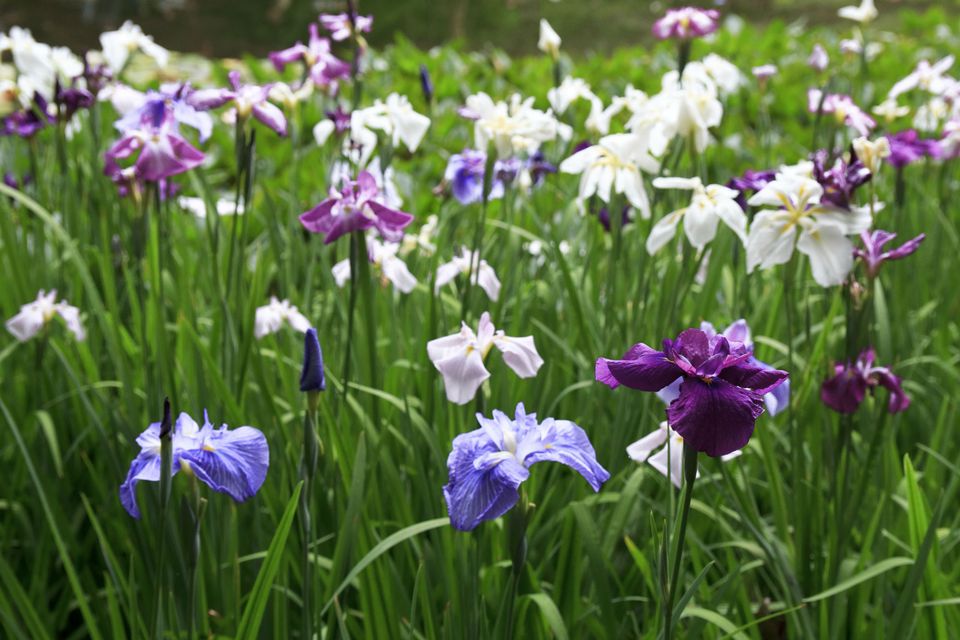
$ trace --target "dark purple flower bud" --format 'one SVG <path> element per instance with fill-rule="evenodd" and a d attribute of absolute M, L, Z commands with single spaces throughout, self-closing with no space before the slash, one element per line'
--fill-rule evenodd
<path fill-rule="evenodd" d="M 607 232 L 611 232 L 611 219 L 607 205 L 599 209 L 597 216 L 599 221 Z M 629 214 L 630 210 L 630 205 L 624 205 L 621 214 L 621 227 L 624 227 L 631 222 Z"/>
<path fill-rule="evenodd" d="M 341 105 L 338 104 L 334 110 L 325 112 L 325 114 L 334 124 L 334 129 L 336 134 L 340 135 L 350 130 L 351 122 L 351 114 L 343 109 Z"/>
<path fill-rule="evenodd" d="M 69 121 L 76 112 L 81 109 L 89 109 L 93 104 L 95 99 L 93 94 L 86 90 L 74 86 L 63 88 L 57 81 L 55 89 L 55 100 L 58 106 L 58 117 L 63 122 Z"/>
<path fill-rule="evenodd" d="M 163 414 L 158 435 L 161 440 L 169 437 L 172 429 L 171 409 L 171 405 L 168 397 L 165 397 L 163 403 Z"/>
<path fill-rule="evenodd" d="M 427 104 L 431 104 L 434 96 L 434 87 L 427 67 L 425 64 L 421 64 L 419 68 L 419 75 L 422 92 L 425 100 Z"/>
<path fill-rule="evenodd" d="M 870 278 L 875 278 L 883 261 L 901 259 L 915 252 L 925 238 L 925 234 L 921 234 L 897 248 L 883 252 L 884 245 L 893 240 L 897 234 L 881 230 L 875 230 L 871 232 L 863 231 L 861 237 L 863 248 L 854 248 L 854 256 L 860 258 L 864 263 Z"/>
<path fill-rule="evenodd" d="M 55 123 L 56 119 L 50 112 L 48 103 L 39 93 L 35 93 L 33 103 L 29 108 L 10 114 L 0 122 L 0 135 L 15 135 L 22 138 L 31 138 L 45 127 Z"/>
<path fill-rule="evenodd" d="M 731 178 L 725 186 L 739 191 L 736 201 L 745 212 L 747 209 L 747 191 L 758 192 L 775 179 L 776 172 L 772 170 L 765 170 L 759 171 L 747 170 L 742 176 Z"/>
<path fill-rule="evenodd" d="M 532 185 L 536 186 L 540 184 L 544 178 L 546 174 L 553 174 L 557 172 L 557 167 L 546 160 L 545 156 L 541 150 L 537 150 L 533 155 L 528 158 L 527 163 L 527 168 L 530 174 Z"/>
<path fill-rule="evenodd" d="M 936 159 L 942 157 L 943 151 L 938 141 L 934 139 L 920 139 L 916 130 L 909 129 L 890 135 L 886 136 L 890 147 L 890 154 L 884 159 L 893 167 L 900 169 L 925 157 Z"/>
<path fill-rule="evenodd" d="M 81 77 L 84 79 L 87 90 L 95 96 L 113 79 L 113 75 L 108 65 L 104 64 L 92 65 L 89 61 L 88 55 L 84 55 L 84 69 Z"/>
<path fill-rule="evenodd" d="M 305 339 L 303 363 L 300 379 L 300 391 L 305 392 L 317 392 L 325 390 L 325 378 L 322 351 L 315 328 L 309 328 L 305 334 Z"/>
<path fill-rule="evenodd" d="M 877 387 L 884 387 L 889 391 L 888 412 L 893 413 L 902 412 L 910 406 L 911 400 L 902 389 L 901 380 L 886 367 L 875 366 L 876 355 L 872 347 L 862 351 L 855 362 L 835 365 L 834 376 L 825 381 L 821 387 L 821 400 L 830 408 L 840 413 L 854 413 L 859 407 L 865 397 L 867 391 L 874 392 Z"/>

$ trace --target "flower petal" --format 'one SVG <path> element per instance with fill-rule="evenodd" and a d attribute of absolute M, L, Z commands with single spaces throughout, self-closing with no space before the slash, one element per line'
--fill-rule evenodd
<path fill-rule="evenodd" d="M 203 448 L 184 451 L 180 454 L 181 465 L 187 463 L 199 479 L 216 491 L 230 495 L 237 502 L 245 501 L 255 495 L 264 482 L 269 465 L 269 449 L 267 441 L 263 433 L 253 427 L 244 426 L 230 430 L 225 427 L 218 430 L 211 430 L 204 442 Z"/>
<path fill-rule="evenodd" d="M 614 388 L 622 384 L 631 388 L 651 392 L 658 391 L 682 375 L 682 371 L 661 352 L 657 351 L 642 343 L 638 343 L 631 348 L 620 361 L 598 357 L 595 367 L 596 380 Z"/>
<path fill-rule="evenodd" d="M 571 421 L 548 418 L 539 424 L 540 438 L 543 448 L 532 453 L 524 458 L 524 464 L 528 467 L 537 462 L 550 461 L 562 463 L 578 472 L 591 486 L 596 492 L 610 477 L 610 473 L 598 463 L 595 452 L 584 430 Z"/>
<path fill-rule="evenodd" d="M 738 387 L 721 379 L 714 379 L 709 384 L 694 378 L 686 378 L 682 384 L 680 395 L 667 409 L 668 422 L 673 429 L 684 438 L 685 444 L 714 457 L 725 455 L 744 447 L 752 436 L 756 420 L 763 411 L 762 396 L 756 392 Z"/>
<path fill-rule="evenodd" d="M 494 343 L 502 353 L 505 362 L 519 377 L 524 378 L 534 377 L 544 362 L 538 353 L 532 336 L 521 337 L 495 336 Z"/>

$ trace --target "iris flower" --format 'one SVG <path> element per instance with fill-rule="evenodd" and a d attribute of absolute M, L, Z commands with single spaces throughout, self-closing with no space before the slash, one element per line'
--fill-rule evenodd
<path fill-rule="evenodd" d="M 731 351 L 737 351 L 743 348 L 751 354 L 746 363 L 766 370 L 774 370 L 772 366 L 757 359 L 753 356 L 753 345 L 750 328 L 744 319 L 740 319 L 728 326 L 721 334 L 731 345 Z M 764 403 L 770 415 L 775 416 L 788 407 L 790 396 L 790 380 L 787 379 L 763 396 Z M 678 377 L 674 382 L 657 392 L 657 396 L 666 404 L 670 405 L 679 395 L 683 377 Z M 708 338 L 713 339 L 717 336 L 717 331 L 710 322 L 702 322 L 699 329 L 707 334 Z"/>
<path fill-rule="evenodd" d="M 466 404 L 473 398 L 481 385 L 491 375 L 484 365 L 485 358 L 494 346 L 501 351 L 506 364 L 521 378 L 532 378 L 544 363 L 537 350 L 532 336 L 518 338 L 506 336 L 504 331 L 495 329 L 488 312 L 483 312 L 476 333 L 463 322 L 459 333 L 432 340 L 427 344 L 428 356 L 443 377 L 447 399 L 456 404 Z"/>
<path fill-rule="evenodd" d="M 896 248 L 884 251 L 883 247 L 895 238 L 897 234 L 877 229 L 870 232 L 864 230 L 860 236 L 864 247 L 854 249 L 855 257 L 860 258 L 865 264 L 869 277 L 876 278 L 882 263 L 889 260 L 897 260 L 910 255 L 916 251 L 925 238 L 925 234 L 921 234 Z"/>
<path fill-rule="evenodd" d="M 497 301 L 500 292 L 501 284 L 493 268 L 484 260 L 477 261 L 478 257 L 475 253 L 464 247 L 459 255 L 455 255 L 450 262 L 444 263 L 438 267 L 435 283 L 435 291 L 439 292 L 442 287 L 451 282 L 460 274 L 467 274 L 473 271 L 472 284 L 477 285 L 484 290 L 491 301 Z"/>
<path fill-rule="evenodd" d="M 109 67 L 114 74 L 119 74 L 124 68 L 131 54 L 138 50 L 154 60 L 158 67 L 162 68 L 166 66 L 169 60 L 169 51 L 157 44 L 152 37 L 145 34 L 139 26 L 128 20 L 121 25 L 119 30 L 101 33 L 100 39 L 103 55 Z"/>
<path fill-rule="evenodd" d="M 486 152 L 469 149 L 465 149 L 462 153 L 450 155 L 443 179 L 450 185 L 452 194 L 460 203 L 465 205 L 481 201 L 483 194 L 483 183 L 486 161 Z M 501 198 L 504 193 L 504 182 L 498 179 L 499 169 L 503 168 L 503 161 L 497 160 L 494 166 L 494 176 L 492 180 L 488 196 L 489 200 Z"/>
<path fill-rule="evenodd" d="M 670 39 L 687 40 L 708 35 L 717 30 L 719 26 L 719 11 L 688 6 L 674 9 L 668 9 L 665 15 L 656 21 L 652 28 L 653 35 L 658 39 L 663 40 Z"/>
<path fill-rule="evenodd" d="M 478 413 L 477 418 L 481 428 L 459 435 L 453 440 L 452 449 L 447 461 L 449 479 L 443 490 L 452 526 L 461 531 L 472 530 L 484 521 L 497 519 L 511 509 L 519 500 L 519 487 L 529 476 L 529 467 L 541 461 L 559 462 L 578 472 L 596 492 L 611 475 L 597 461 L 595 452 L 584 430 L 571 421 L 548 418 L 539 423 L 535 414 L 527 414 L 521 402 L 516 408 L 514 420 L 496 409 L 490 419 Z"/>
<path fill-rule="evenodd" d="M 860 5 L 854 5 L 841 7 L 838 11 L 838 16 L 847 19 L 858 22 L 864 26 L 877 18 L 878 12 L 873 0 L 861 0 Z"/>
<path fill-rule="evenodd" d="M 481 92 L 467 97 L 465 107 L 460 110 L 460 114 L 474 121 L 475 147 L 484 151 L 492 142 L 500 158 L 531 155 L 537 151 L 543 143 L 553 140 L 559 137 L 567 139 L 571 133 L 570 128 L 558 122 L 550 111 L 545 112 L 533 107 L 534 98 L 523 99 L 519 94 L 513 94 L 508 102 L 496 102 L 486 93 Z"/>
<path fill-rule="evenodd" d="M 405 262 L 397 255 L 402 246 L 397 242 L 382 243 L 372 236 L 366 236 L 367 250 L 369 262 L 380 272 L 382 284 L 392 283 L 397 290 L 405 294 L 411 293 L 417 284 L 417 280 L 409 270 Z M 335 264 L 332 268 L 333 276 L 338 287 L 343 287 L 352 276 L 349 258 Z"/>
<path fill-rule="evenodd" d="M 926 157 L 936 159 L 942 156 L 943 152 L 939 142 L 934 139 L 921 139 L 916 130 L 910 129 L 886 136 L 890 149 L 890 154 L 883 159 L 896 169 L 900 169 Z"/>
<path fill-rule="evenodd" d="M 187 98 L 190 105 L 199 110 L 207 110 L 214 109 L 229 103 L 233 103 L 237 117 L 242 121 L 252 116 L 283 137 L 287 132 L 287 121 L 281 109 L 268 101 L 271 85 L 262 86 L 242 83 L 239 71 L 233 70 L 228 75 L 231 88 L 203 89 L 195 91 Z"/>
<path fill-rule="evenodd" d="M 549 55 L 556 61 L 559 57 L 560 47 L 562 42 L 560 37 L 547 20 L 541 18 L 539 22 L 539 37 L 537 46 L 539 50 Z"/>
<path fill-rule="evenodd" d="M 891 151 L 889 140 L 885 137 L 880 137 L 872 141 L 865 137 L 860 137 L 853 140 L 852 145 L 856 157 L 860 160 L 870 173 L 876 175 L 881 167 L 881 161 L 890 155 Z"/>
<path fill-rule="evenodd" d="M 252 427 L 244 426 L 231 430 L 224 424 L 218 430 L 210 423 L 205 411 L 202 428 L 187 413 L 180 413 L 171 435 L 173 452 L 172 475 L 182 470 L 193 474 L 215 491 L 229 495 L 237 502 L 242 502 L 254 496 L 265 480 L 269 464 L 269 448 L 265 437 L 261 431 Z M 120 501 L 131 517 L 139 519 L 141 514 L 137 502 L 135 489 L 139 481 L 159 481 L 161 472 L 161 451 L 160 423 L 153 423 L 136 439 L 142 450 L 132 462 L 125 480 L 120 487 Z"/>
<path fill-rule="evenodd" d="M 821 399 L 829 408 L 841 413 L 854 413 L 863 401 L 867 391 L 874 392 L 879 385 L 889 390 L 888 412 L 895 413 L 904 411 L 910 406 L 911 400 L 902 389 L 901 379 L 886 367 L 875 366 L 876 354 L 872 347 L 861 352 L 856 361 L 835 365 L 834 376 L 824 382 L 821 387 Z"/>
<path fill-rule="evenodd" d="M 846 236 L 858 234 L 870 226 L 871 216 L 868 208 L 857 208 L 847 211 L 821 203 L 825 190 L 817 181 L 800 175 L 778 173 L 775 179 L 748 200 L 749 205 L 776 207 L 758 212 L 751 223 L 747 244 L 747 268 L 750 273 L 758 266 L 763 269 L 788 262 L 795 248 L 809 257 L 814 279 L 822 286 L 827 287 L 841 284 L 853 266 L 853 244 Z"/>
<path fill-rule="evenodd" d="M 300 216 L 300 221 L 307 230 L 325 236 L 324 243 L 329 244 L 345 234 L 355 231 L 375 228 L 387 242 L 399 242 L 403 236 L 402 230 L 413 221 L 413 215 L 391 208 L 378 201 L 385 195 L 378 187 L 374 176 L 369 171 L 361 171 L 358 175 L 356 181 L 344 180 L 340 190 L 330 188 L 330 197 Z"/>
<path fill-rule="evenodd" d="M 663 421 L 656 430 L 650 433 L 628 446 L 626 450 L 629 457 L 636 462 L 646 462 L 664 476 L 670 479 L 678 489 L 682 486 L 683 475 L 682 466 L 684 446 L 684 439 L 668 426 L 667 422 Z M 721 457 L 721 461 L 728 461 L 742 455 L 742 450 L 737 450 Z M 696 475 L 699 479 L 699 470 Z"/>
<path fill-rule="evenodd" d="M 601 138 L 598 143 L 575 153 L 560 164 L 559 169 L 563 173 L 581 174 L 578 197 L 582 201 L 595 194 L 606 203 L 610 204 L 611 190 L 624 195 L 629 203 L 639 210 L 644 219 L 650 217 L 650 205 L 645 189 L 641 172 L 656 173 L 659 169 L 659 162 L 651 156 L 641 137 L 634 134 L 613 134 Z"/>
<path fill-rule="evenodd" d="M 317 88 L 329 88 L 335 92 L 339 81 L 350 76 L 350 65 L 346 62 L 333 55 L 329 40 L 319 36 L 317 24 L 310 24 L 308 44 L 304 45 L 299 41 L 291 47 L 278 51 L 269 53 L 269 59 L 278 71 L 283 71 L 286 65 L 299 61 L 303 62 L 307 70 L 308 77 Z"/>
<path fill-rule="evenodd" d="M 928 60 L 921 60 L 913 71 L 895 84 L 888 93 L 888 99 L 895 99 L 902 94 L 917 88 L 935 94 L 941 94 L 948 86 L 951 79 L 944 74 L 948 71 L 955 61 L 954 56 L 949 55 L 931 65 Z"/>
<path fill-rule="evenodd" d="M 833 115 L 837 123 L 846 125 L 853 129 L 861 136 L 866 136 L 876 125 L 876 121 L 872 118 L 856 104 L 850 96 L 842 94 L 825 94 L 819 89 L 808 89 L 808 112 L 815 113 L 819 112 Z"/>
<path fill-rule="evenodd" d="M 19 342 L 24 342 L 32 338 L 58 315 L 65 323 L 67 328 L 78 341 L 83 341 L 86 335 L 80 320 L 80 313 L 78 308 L 70 305 L 64 300 L 56 303 L 57 291 L 53 289 L 48 293 L 41 289 L 35 300 L 21 306 L 19 313 L 7 320 L 5 327 Z"/>
<path fill-rule="evenodd" d="M 331 32 L 331 38 L 336 41 L 343 41 L 348 39 L 354 34 L 354 27 L 358 33 L 363 32 L 369 33 L 372 28 L 373 20 L 373 16 L 367 16 L 355 15 L 352 23 L 349 14 L 345 13 L 338 14 L 321 14 L 318 19 L 321 25 L 326 29 Z"/>
<path fill-rule="evenodd" d="M 692 447 L 713 457 L 723 456 L 744 447 L 752 435 L 756 420 L 763 412 L 763 395 L 773 390 L 788 377 L 785 371 L 763 368 L 751 362 L 752 353 L 741 343 L 732 343 L 721 335 L 711 336 L 699 329 L 687 329 L 674 340 L 665 339 L 663 352 L 657 351 L 642 343 L 636 344 L 618 360 L 599 358 L 596 363 L 595 378 L 613 388 L 623 385 L 637 390 L 657 392 L 682 377 L 678 396 L 666 409 L 668 423 Z"/>
<path fill-rule="evenodd" d="M 293 305 L 287 300 L 279 300 L 275 297 L 271 296 L 269 304 L 256 308 L 254 326 L 254 337 L 259 340 L 268 335 L 279 332 L 284 323 L 289 324 L 291 328 L 299 332 L 305 332 L 310 328 L 311 324 L 307 318 Z"/>
<path fill-rule="evenodd" d="M 125 123 L 126 128 L 121 138 L 111 146 L 105 154 L 107 161 L 107 170 L 111 173 L 118 159 L 125 159 L 135 154 L 137 158 L 134 165 L 134 179 L 144 181 L 157 182 L 199 166 L 204 161 L 204 154 L 193 146 L 180 135 L 174 113 L 164 101 L 157 100 L 148 102 L 144 110 L 140 112 L 140 120 L 138 124 Z"/>
<path fill-rule="evenodd" d="M 807 65 L 811 68 L 821 74 L 826 69 L 829 64 L 829 57 L 825 49 L 818 43 L 816 43 L 813 48 L 811 53 L 807 60 Z"/>
<path fill-rule="evenodd" d="M 700 251 L 715 237 L 719 221 L 723 221 L 745 245 L 746 239 L 747 217 L 736 200 L 738 191 L 719 185 L 703 185 L 699 178 L 660 177 L 653 180 L 653 186 L 662 189 L 680 189 L 693 191 L 693 195 L 689 205 L 668 214 L 655 223 L 647 239 L 646 246 L 648 253 L 654 255 L 674 237 L 678 225 L 682 219 L 684 231 L 691 244 Z"/>

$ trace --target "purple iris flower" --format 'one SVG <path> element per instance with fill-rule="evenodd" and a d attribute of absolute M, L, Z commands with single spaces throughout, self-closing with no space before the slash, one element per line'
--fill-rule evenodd
<path fill-rule="evenodd" d="M 339 79 L 349 78 L 351 65 L 333 55 L 329 39 L 319 36 L 317 24 L 310 24 L 309 29 L 309 38 L 307 46 L 298 41 L 294 46 L 283 50 L 270 53 L 269 58 L 278 71 L 283 71 L 286 65 L 296 62 L 301 61 L 305 64 L 311 81 L 319 88 L 329 88 L 335 93 Z"/>
<path fill-rule="evenodd" d="M 622 385 L 644 391 L 657 392 L 682 377 L 678 396 L 666 409 L 669 426 L 684 438 L 685 443 L 713 457 L 718 457 L 743 448 L 752 436 L 756 420 L 763 411 L 764 394 L 771 392 L 788 377 L 788 372 L 759 366 L 743 343 L 730 341 L 722 335 L 710 335 L 703 330 L 690 328 L 684 331 L 673 341 L 665 338 L 663 352 L 657 351 L 642 343 L 635 344 L 620 360 L 601 358 L 596 361 L 595 377 L 612 388 Z"/>
<path fill-rule="evenodd" d="M 28 108 L 13 113 L 5 117 L 0 123 L 0 135 L 5 136 L 15 135 L 19 137 L 27 139 L 31 138 L 46 126 L 54 124 L 57 120 L 50 112 L 48 103 L 39 93 L 35 93 L 32 105 Z"/>
<path fill-rule="evenodd" d="M 873 392 L 879 385 L 889 390 L 888 412 L 893 413 L 902 412 L 910 406 L 911 401 L 902 388 L 900 378 L 892 373 L 890 368 L 875 366 L 876 354 L 872 347 L 862 351 L 855 362 L 835 365 L 835 375 L 821 385 L 821 401 L 836 412 L 848 414 L 855 412 L 863 401 L 868 390 Z"/>
<path fill-rule="evenodd" d="M 452 195 L 463 205 L 479 202 L 483 196 L 483 183 L 486 161 L 486 154 L 482 151 L 466 149 L 462 152 L 451 156 L 446 167 L 444 178 L 451 186 Z M 489 201 L 503 196 L 504 190 L 504 183 L 502 179 L 505 175 L 506 166 L 498 160 L 494 168 L 494 177 L 488 197 Z"/>
<path fill-rule="evenodd" d="M 607 206 L 602 206 L 598 212 L 598 220 L 607 232 L 611 232 L 611 226 L 612 220 Z M 630 205 L 624 205 L 621 211 L 621 227 L 624 227 L 631 222 L 629 214 L 630 210 Z"/>
<path fill-rule="evenodd" d="M 537 150 L 534 154 L 529 157 L 527 161 L 527 169 L 530 175 L 533 187 L 539 185 L 543 180 L 547 174 L 555 174 L 558 168 L 553 164 L 547 161 L 545 156 L 542 150 Z"/>
<path fill-rule="evenodd" d="M 887 251 L 883 250 L 884 245 L 893 240 L 898 234 L 881 230 L 863 231 L 861 237 L 863 248 L 854 248 L 854 256 L 860 258 L 866 266 L 867 272 L 870 278 L 875 278 L 883 261 L 900 259 L 910 255 L 916 251 L 925 238 L 925 234 L 921 234 L 898 247 Z"/>
<path fill-rule="evenodd" d="M 686 40 L 707 35 L 716 31 L 719 26 L 719 14 L 717 10 L 687 6 L 674 9 L 668 9 L 665 15 L 654 23 L 652 30 L 654 36 L 661 40 L 671 39 Z"/>
<path fill-rule="evenodd" d="M 187 413 L 181 413 L 177 419 L 171 436 L 173 453 L 172 470 L 174 476 L 181 470 L 191 473 L 217 492 L 228 494 L 238 503 L 254 496 L 265 480 L 269 464 L 269 448 L 264 433 L 252 427 L 244 426 L 231 430 L 224 424 L 218 430 L 210 423 L 205 411 L 202 428 Z M 139 481 L 159 481 L 161 470 L 161 423 L 153 423 L 136 439 L 142 450 L 132 462 L 125 480 L 120 487 L 120 501 L 133 518 L 140 518 L 135 489 Z"/>
<path fill-rule="evenodd" d="M 325 112 L 326 117 L 334 123 L 334 130 L 336 134 L 340 135 L 349 131 L 351 127 L 351 113 L 343 109 L 341 105 L 338 104 L 334 110 L 329 110 Z"/>
<path fill-rule="evenodd" d="M 739 191 L 736 201 L 745 212 L 747 209 L 747 191 L 758 192 L 775 179 L 776 171 L 772 170 L 765 170 L 757 171 L 748 169 L 742 176 L 731 178 L 725 186 Z"/>
<path fill-rule="evenodd" d="M 171 87 L 167 86 L 158 91 L 151 90 L 147 91 L 140 106 L 130 111 L 115 123 L 115 127 L 122 132 L 132 129 L 138 128 L 144 119 L 160 110 L 164 110 L 166 117 L 170 118 L 178 125 L 188 126 L 198 131 L 200 143 L 206 141 L 212 133 L 213 121 L 208 113 L 198 110 L 188 102 L 188 97 L 193 93 L 188 84 Z"/>
<path fill-rule="evenodd" d="M 193 91 L 187 98 L 187 102 L 196 109 L 203 111 L 217 108 L 231 102 L 235 105 L 238 119 L 244 120 L 252 116 L 281 136 L 287 135 L 287 121 L 281 109 L 267 100 L 271 85 L 242 84 L 240 73 L 234 69 L 228 75 L 231 88 L 207 89 Z"/>
<path fill-rule="evenodd" d="M 325 381 L 323 357 L 316 330 L 310 327 L 305 334 L 305 343 L 303 364 L 300 379 L 300 391 L 305 392 L 325 391 Z"/>
<path fill-rule="evenodd" d="M 189 170 L 201 164 L 204 159 L 204 154 L 193 146 L 179 134 L 177 124 L 172 111 L 164 101 L 155 100 L 149 101 L 140 114 L 139 122 L 124 131 L 122 137 L 110 147 L 105 154 L 107 165 L 104 172 L 112 177 L 119 165 L 116 161 L 138 154 L 134 166 L 133 178 L 139 181 L 156 182 Z"/>
<path fill-rule="evenodd" d="M 113 74 L 110 68 L 107 64 L 91 64 L 89 60 L 89 51 L 84 57 L 84 69 L 81 77 L 85 80 L 85 85 L 88 91 L 95 96 L 113 80 Z"/>
<path fill-rule="evenodd" d="M 390 208 L 376 201 L 381 195 L 374 176 L 365 170 L 358 174 L 356 181 L 345 180 L 340 190 L 330 187 L 330 197 L 300 216 L 300 220 L 306 230 L 325 235 L 324 243 L 329 244 L 345 234 L 355 231 L 376 228 L 385 241 L 397 242 L 403 238 L 402 230 L 413 221 L 413 215 Z"/>
<path fill-rule="evenodd" d="M 369 33 L 372 29 L 373 17 L 369 16 L 354 15 L 352 22 L 350 14 L 345 13 L 338 14 L 321 14 L 318 19 L 321 25 L 326 29 L 331 32 L 331 38 L 336 41 L 344 41 L 351 37 L 355 28 L 358 33 L 363 32 Z"/>
<path fill-rule="evenodd" d="M 95 98 L 91 92 L 85 89 L 77 87 L 74 83 L 68 87 L 62 87 L 57 79 L 55 87 L 55 99 L 58 109 L 58 118 L 63 122 L 68 122 L 77 111 L 81 109 L 88 109 L 93 105 Z"/>
<path fill-rule="evenodd" d="M 573 422 L 548 418 L 538 423 L 535 414 L 527 414 L 521 402 L 512 420 L 502 412 L 495 410 L 491 419 L 476 413 L 481 428 L 459 435 L 454 439 L 448 461 L 449 481 L 443 488 L 451 523 L 457 530 L 470 531 L 484 521 L 496 519 L 511 509 L 519 500 L 518 488 L 529 476 L 529 467 L 540 461 L 551 461 L 565 464 L 581 474 L 596 492 L 611 475 L 596 461 L 596 454 L 584 430 Z"/>
<path fill-rule="evenodd" d="M 896 169 L 900 169 L 925 157 L 936 159 L 942 157 L 943 151 L 938 141 L 934 139 L 921 139 L 915 129 L 910 129 L 886 136 L 890 147 L 890 154 L 884 159 Z"/>
<path fill-rule="evenodd" d="M 751 355 L 746 361 L 748 365 L 758 367 L 765 370 L 775 370 L 772 366 L 757 359 L 753 356 L 753 346 L 750 329 L 747 323 L 743 318 L 733 323 L 724 330 L 721 335 L 731 343 L 731 351 L 738 350 L 737 344 L 742 345 Z M 787 377 L 782 383 L 763 395 L 763 400 L 770 415 L 775 416 L 788 407 L 790 396 L 790 381 Z M 668 406 L 680 396 L 680 387 L 684 377 L 678 377 L 673 383 L 657 392 L 657 396 Z M 712 340 L 717 334 L 716 330 L 710 322 L 702 322 L 700 328 Z"/>
<path fill-rule="evenodd" d="M 813 154 L 813 177 L 823 188 L 822 202 L 847 210 L 851 208 L 852 197 L 855 190 L 872 179 L 872 174 L 869 170 L 856 156 L 855 152 L 851 149 L 851 162 L 847 162 L 838 157 L 831 168 L 827 168 L 828 154 L 827 150 L 820 150 Z"/>

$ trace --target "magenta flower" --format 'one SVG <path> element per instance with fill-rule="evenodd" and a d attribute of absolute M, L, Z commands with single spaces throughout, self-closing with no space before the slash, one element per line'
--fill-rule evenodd
<path fill-rule="evenodd" d="M 934 139 L 920 139 L 916 130 L 909 129 L 890 135 L 886 135 L 890 148 L 890 154 L 884 159 L 893 167 L 900 169 L 925 157 L 936 159 L 943 155 L 943 151 L 938 141 Z"/>
<path fill-rule="evenodd" d="M 356 15 L 352 25 L 349 14 L 345 13 L 338 14 L 321 14 L 318 19 L 321 25 L 326 29 L 331 32 L 331 38 L 336 41 L 344 41 L 351 37 L 355 28 L 357 32 L 364 32 L 368 33 L 372 30 L 373 16 L 366 16 Z"/>
<path fill-rule="evenodd" d="M 596 361 L 595 377 L 612 388 L 622 385 L 642 391 L 658 392 L 682 377 L 678 395 L 666 409 L 669 426 L 684 438 L 686 444 L 713 457 L 719 457 L 743 448 L 752 436 L 756 420 L 763 411 L 765 394 L 773 390 L 787 379 L 788 372 L 759 366 L 752 358 L 752 352 L 740 342 L 731 342 L 722 335 L 711 335 L 699 329 L 686 329 L 673 341 L 665 338 L 663 351 L 657 351 L 642 343 L 635 344 L 620 360 L 600 358 Z"/>
<path fill-rule="evenodd" d="M 333 55 L 329 40 L 319 36 L 317 24 L 310 24 L 309 29 L 309 38 L 307 46 L 299 42 L 289 48 L 270 53 L 269 58 L 278 72 L 283 70 L 287 64 L 301 61 L 305 64 L 311 81 L 319 88 L 330 87 L 331 91 L 336 92 L 338 80 L 349 77 L 351 65 Z"/>
<path fill-rule="evenodd" d="M 820 89 L 808 89 L 808 112 L 815 113 L 820 112 L 826 114 L 833 114 L 838 124 L 843 124 L 855 130 L 862 136 L 867 136 L 876 125 L 876 121 L 857 105 L 850 96 L 842 94 L 824 94 Z"/>
<path fill-rule="evenodd" d="M 381 196 L 374 176 L 365 170 L 360 172 L 355 181 L 345 180 L 341 190 L 330 188 L 330 197 L 300 216 L 300 220 L 306 230 L 325 235 L 325 244 L 329 244 L 345 234 L 355 231 L 375 228 L 386 241 L 397 242 L 403 238 L 403 229 L 413 221 L 413 215 L 387 207 L 376 200 Z"/>
<path fill-rule="evenodd" d="M 883 251 L 884 245 L 893 240 L 897 234 L 881 230 L 875 230 L 871 232 L 863 231 L 861 237 L 863 248 L 854 248 L 854 256 L 861 259 L 864 263 L 870 278 L 875 278 L 883 261 L 901 259 L 915 252 L 926 237 L 923 233 L 898 247 L 887 251 Z"/>
<path fill-rule="evenodd" d="M 142 112 L 139 123 L 135 126 L 131 123 L 119 139 L 105 153 L 106 164 L 105 173 L 116 181 L 115 174 L 124 172 L 117 161 L 137 155 L 132 172 L 128 171 L 126 177 L 136 181 L 157 182 L 189 170 L 201 164 L 204 159 L 204 154 L 193 146 L 179 134 L 176 120 L 164 100 L 151 101 Z"/>
<path fill-rule="evenodd" d="M 854 413 L 863 401 L 868 390 L 872 392 L 879 386 L 886 388 L 890 393 L 887 410 L 891 413 L 902 412 L 910 406 L 911 401 L 902 388 L 900 378 L 892 373 L 888 367 L 873 366 L 877 356 L 871 347 L 861 352 L 855 363 L 835 364 L 835 375 L 821 385 L 821 401 L 836 412 L 848 414 Z"/>
<path fill-rule="evenodd" d="M 654 23 L 652 30 L 654 36 L 661 40 L 671 39 L 686 40 L 705 36 L 716 31 L 719 26 L 719 11 L 688 6 L 674 9 L 668 9 L 665 15 Z"/>
<path fill-rule="evenodd" d="M 267 100 L 271 85 L 261 86 L 241 83 L 240 72 L 233 70 L 228 76 L 232 88 L 206 89 L 194 91 L 188 96 L 187 101 L 194 109 L 205 110 L 214 109 L 229 103 L 234 103 L 238 119 L 244 120 L 252 116 L 281 136 L 286 135 L 287 125 L 286 119 L 281 109 Z"/>

